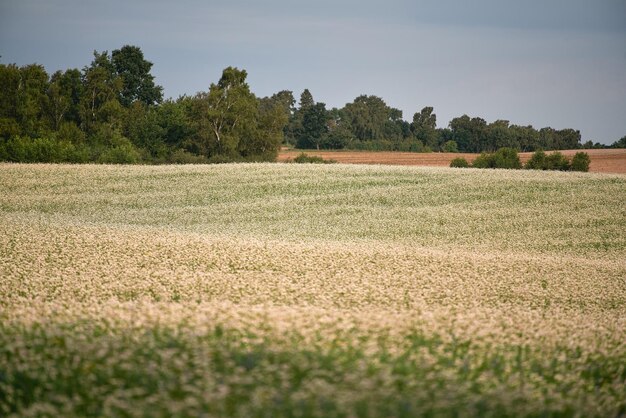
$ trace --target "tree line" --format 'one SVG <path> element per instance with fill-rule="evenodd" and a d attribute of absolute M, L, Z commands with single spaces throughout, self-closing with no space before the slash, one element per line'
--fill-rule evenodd
<path fill-rule="evenodd" d="M 581 143 L 580 131 L 570 129 L 536 128 L 514 125 L 502 119 L 488 124 L 484 119 L 465 115 L 452 119 L 447 128 L 437 128 L 433 107 L 426 107 L 414 114 L 411 122 L 404 120 L 401 110 L 388 106 L 381 97 L 362 95 L 340 109 L 327 109 L 324 103 L 315 101 L 310 91 L 305 88 L 297 104 L 293 92 L 285 90 L 268 97 L 256 97 L 246 82 L 246 70 L 231 67 L 225 68 L 219 80 L 195 95 L 164 100 L 162 87 L 156 84 L 151 73 L 152 63 L 145 59 L 140 47 L 127 45 L 110 53 L 94 51 L 93 61 L 81 70 L 69 69 L 48 74 L 43 66 L 35 64 L 21 66 L 0 63 L 0 161 L 136 162 L 163 163 L 245 161 L 273 161 L 282 144 L 304 149 L 344 149 L 415 151 L 483 152 L 508 147 L 524 151 L 601 147 L 601 144 Z M 625 137 L 613 145 L 624 146 Z"/>

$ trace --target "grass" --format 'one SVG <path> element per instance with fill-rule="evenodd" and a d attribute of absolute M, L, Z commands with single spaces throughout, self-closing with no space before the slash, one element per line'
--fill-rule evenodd
<path fill-rule="evenodd" d="M 0 416 L 335 416 L 340 417 L 427 416 L 621 416 L 626 409 L 626 177 L 614 175 L 370 166 L 241 164 L 213 166 L 123 166 L 5 165 L 0 166 L 0 381 Z"/>

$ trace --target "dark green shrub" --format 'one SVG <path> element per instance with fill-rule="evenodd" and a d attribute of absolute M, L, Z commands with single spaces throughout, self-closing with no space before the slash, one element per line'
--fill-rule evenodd
<path fill-rule="evenodd" d="M 442 149 L 444 152 L 457 153 L 458 151 L 458 147 L 456 142 L 452 140 L 448 140 L 450 141 L 447 141 L 443 144 Z"/>
<path fill-rule="evenodd" d="M 450 167 L 459 168 L 465 168 L 469 167 L 469 164 L 466 159 L 461 157 L 457 157 L 452 160 L 450 164 Z"/>
<path fill-rule="evenodd" d="M 0 143 L 0 159 L 6 161 L 30 163 L 55 163 L 71 161 L 75 152 L 75 147 L 67 141 L 57 141 L 52 138 L 34 138 L 18 136 L 10 139 L 4 142 Z"/>
<path fill-rule="evenodd" d="M 486 153 L 482 153 L 472 162 L 472 167 L 477 168 L 495 168 L 495 159 L 493 154 Z"/>
<path fill-rule="evenodd" d="M 577 152 L 572 159 L 570 169 L 572 171 L 589 172 L 590 158 L 588 154 L 584 152 Z"/>
<path fill-rule="evenodd" d="M 331 160 L 325 160 L 321 157 L 317 156 L 312 156 L 306 154 L 306 153 L 302 153 L 293 159 L 293 162 L 298 163 L 303 163 L 324 164 L 334 163 L 337 161 Z"/>
<path fill-rule="evenodd" d="M 546 155 L 544 151 L 540 150 L 535 152 L 527 162 L 524 167 L 526 169 L 545 170 L 546 164 Z"/>
<path fill-rule="evenodd" d="M 74 144 L 80 144 L 85 142 L 85 134 L 75 123 L 71 122 L 62 122 L 56 135 L 57 139 L 61 140 L 68 141 Z"/>
<path fill-rule="evenodd" d="M 493 156 L 494 160 L 494 164 L 495 168 L 508 169 L 518 169 L 523 168 L 516 149 L 504 147 L 497 150 Z"/>
<path fill-rule="evenodd" d="M 556 151 L 557 152 L 553 152 L 546 156 L 545 161 L 545 170 L 556 170 L 565 171 L 569 170 L 570 166 L 569 160 L 560 152 Z"/>
<path fill-rule="evenodd" d="M 140 155 L 137 149 L 131 144 L 123 144 L 107 149 L 100 155 L 97 161 L 101 163 L 112 164 L 134 164 L 140 162 Z"/>
<path fill-rule="evenodd" d="M 194 154 L 189 152 L 182 149 L 178 149 L 172 153 L 168 158 L 168 162 L 174 164 L 204 164 L 208 163 L 208 159 L 204 156 Z"/>
<path fill-rule="evenodd" d="M 474 160 L 472 166 L 476 168 L 489 168 L 512 169 L 520 169 L 522 165 L 516 149 L 503 147 L 499 149 L 494 153 L 481 153 L 481 155 Z"/>

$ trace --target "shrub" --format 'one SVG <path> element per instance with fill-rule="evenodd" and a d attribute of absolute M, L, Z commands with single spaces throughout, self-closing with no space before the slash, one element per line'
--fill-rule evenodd
<path fill-rule="evenodd" d="M 194 154 L 189 152 L 182 149 L 178 149 L 169 156 L 168 161 L 173 164 L 204 164 L 208 162 L 208 159 L 204 156 Z"/>
<path fill-rule="evenodd" d="M 84 143 L 86 138 L 84 133 L 75 123 L 71 122 L 62 122 L 56 135 L 58 140 L 63 140 L 68 141 L 74 144 L 80 144 Z"/>
<path fill-rule="evenodd" d="M 526 169 L 545 170 L 546 164 L 546 155 L 544 151 L 540 150 L 535 152 L 527 162 L 524 167 Z"/>
<path fill-rule="evenodd" d="M 0 159 L 7 161 L 17 162 L 32 163 L 40 162 L 45 163 L 51 163 L 69 161 L 75 147 L 67 141 L 57 141 L 51 138 L 34 138 L 18 136 L 10 139 L 0 144 Z"/>
<path fill-rule="evenodd" d="M 486 153 L 482 153 L 472 162 L 472 167 L 479 168 L 495 168 L 495 159 L 493 154 Z"/>
<path fill-rule="evenodd" d="M 302 153 L 293 159 L 293 162 L 298 163 L 304 163 L 325 164 L 334 163 L 337 161 L 331 160 L 325 160 L 321 157 L 317 156 L 310 156 L 305 153 Z"/>
<path fill-rule="evenodd" d="M 447 141 L 443 144 L 442 149 L 444 152 L 457 153 L 458 151 L 458 147 L 456 142 L 452 140 L 448 140 L 450 141 Z"/>
<path fill-rule="evenodd" d="M 504 147 L 497 150 L 493 156 L 494 160 L 494 164 L 495 168 L 510 169 L 518 169 L 523 168 L 516 149 Z"/>
<path fill-rule="evenodd" d="M 137 149 L 131 144 L 122 144 L 120 145 L 106 149 L 100 156 L 98 160 L 100 163 L 115 164 L 134 164 L 140 161 L 140 155 Z"/>
<path fill-rule="evenodd" d="M 499 149 L 494 153 L 481 153 L 481 155 L 475 159 L 472 166 L 476 168 L 489 168 L 512 169 L 520 169 L 522 165 L 516 149 L 503 147 Z"/>
<path fill-rule="evenodd" d="M 556 170 L 565 171 L 569 170 L 570 166 L 569 160 L 560 152 L 556 151 L 546 156 L 545 161 L 545 170 Z"/>
<path fill-rule="evenodd" d="M 461 168 L 468 168 L 469 166 L 469 164 L 466 159 L 461 157 L 457 157 L 452 160 L 450 164 L 450 167 Z"/>
<path fill-rule="evenodd" d="M 589 172 L 590 158 L 588 154 L 584 152 L 577 152 L 574 156 L 571 162 L 570 170 L 574 171 Z"/>

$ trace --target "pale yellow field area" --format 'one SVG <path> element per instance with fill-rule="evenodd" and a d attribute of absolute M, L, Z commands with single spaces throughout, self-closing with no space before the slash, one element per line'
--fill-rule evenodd
<path fill-rule="evenodd" d="M 293 416 L 387 416 L 512 415 L 617 416 L 626 410 L 626 176 L 609 174 L 345 165 L 241 164 L 206 166 L 90 166 L 2 164 L 0 168 L 0 337 L 0 392 L 0 413 L 37 417 L 45 413 L 144 416 L 147 407 L 161 415 L 264 416 L 259 411 L 290 417 L 285 411 L 300 411 Z M 106 374 L 119 367 L 127 372 L 140 367 L 139 378 Z M 26 377 L 42 387 L 30 394 L 19 384 Z M 59 378 L 94 390 L 59 388 Z M 164 381 L 153 388 L 143 381 Z"/>

